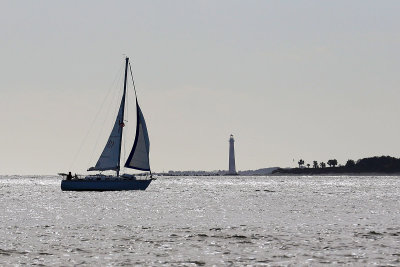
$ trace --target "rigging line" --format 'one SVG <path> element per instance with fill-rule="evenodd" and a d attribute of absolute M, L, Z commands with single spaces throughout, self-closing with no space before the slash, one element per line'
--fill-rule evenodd
<path fill-rule="evenodd" d="M 126 112 L 124 113 L 125 117 L 125 121 L 128 122 L 129 122 L 129 92 L 128 87 L 129 89 L 129 85 L 127 82 L 126 88 L 127 86 L 125 93 L 125 110 Z"/>
<path fill-rule="evenodd" d="M 123 136 L 124 134 L 123 138 L 124 142 L 123 140 L 123 151 L 124 155 L 123 159 L 122 170 L 126 171 L 125 170 L 125 169 L 124 165 L 126 157 L 126 134 L 127 133 L 123 132 Z M 121 168 L 121 163 L 120 166 Z"/>
<path fill-rule="evenodd" d="M 129 85 L 127 82 L 127 87 L 125 93 L 125 111 L 127 111 L 123 114 L 125 115 L 125 120 L 129 126 L 129 90 Z M 124 135 L 124 152 L 123 163 L 122 165 L 124 170 L 125 170 L 126 152 L 127 136 L 129 136 L 127 130 L 128 129 L 127 127 L 123 133 Z"/>
<path fill-rule="evenodd" d="M 90 158 L 90 160 L 89 165 L 92 161 L 93 163 L 94 154 L 99 142 L 101 134 L 103 134 L 105 129 L 106 125 L 108 126 L 109 125 L 105 123 L 111 118 L 110 113 L 112 116 L 112 118 L 115 118 L 119 108 L 115 111 L 114 112 L 110 112 L 111 108 L 117 106 L 119 107 L 118 100 L 119 94 L 118 90 L 111 90 L 114 92 L 111 97 L 110 95 L 111 100 L 108 104 L 108 106 L 105 115 L 101 124 L 101 128 L 98 132 L 94 147 L 93 148 Z M 122 75 L 117 76 L 118 80 L 115 86 L 115 83 L 112 89 L 113 89 L 117 87 L 120 88 L 121 81 L 122 79 Z M 100 110 L 104 110 L 103 107 L 105 103 L 105 101 L 104 100 L 101 106 L 100 105 Z M 121 70 L 124 65 L 123 63 L 119 69 L 119 73 L 121 73 Z M 102 152 L 103 151 L 100 151 L 100 156 Z M 110 98 L 107 97 L 105 100 Z"/>
<path fill-rule="evenodd" d="M 101 108 L 104 104 L 110 93 L 114 87 L 115 86 L 113 86 L 118 78 L 118 73 L 120 73 L 123 65 L 121 65 L 118 71 L 115 73 L 114 78 L 109 89 L 106 94 L 106 95 L 103 100 L 101 105 L 96 114 L 94 119 L 92 121 L 89 128 L 88 129 L 85 136 L 82 141 L 77 152 L 74 157 L 72 162 L 70 165 L 70 169 L 72 169 L 75 165 L 77 158 L 81 151 L 83 146 L 86 141 L 89 134 L 93 127 L 95 122 L 100 114 Z"/>
<path fill-rule="evenodd" d="M 120 172 L 125 172 L 124 164 L 121 165 L 121 159 L 122 159 L 123 164 L 125 160 L 126 148 L 126 127 L 125 129 L 122 133 L 121 140 L 121 146 L 122 144 L 120 155 L 120 160 L 119 164 L 120 168 Z M 125 103 L 124 107 L 126 112 L 124 112 L 124 116 L 123 123 L 124 121 L 124 126 L 126 126 L 125 122 L 127 117 L 127 97 L 128 85 L 127 85 L 125 93 Z M 122 158 L 122 154 L 123 152 L 123 156 Z"/>
<path fill-rule="evenodd" d="M 97 136 L 95 145 L 93 148 L 90 160 L 90 162 L 93 162 L 94 154 L 95 151 L 98 146 L 100 140 L 100 136 L 106 132 L 105 129 L 110 126 L 107 122 L 111 121 L 112 125 L 111 126 L 111 132 L 115 124 L 114 117 L 115 119 L 119 110 L 119 104 L 118 100 L 120 99 L 119 96 L 119 92 L 117 91 L 116 90 L 112 97 L 111 95 L 111 100 L 108 105 L 105 115 L 101 124 L 101 127 L 99 131 Z M 121 76 L 120 78 L 117 87 L 121 87 Z M 112 112 L 111 109 L 117 106 L 118 108 Z M 102 151 L 101 149 L 100 154 L 101 156 Z"/>
<path fill-rule="evenodd" d="M 131 75 L 133 86 L 135 94 L 135 95 L 137 101 L 137 93 L 135 88 L 134 77 L 133 79 L 133 74 L 130 62 L 129 63 L 130 73 Z"/>

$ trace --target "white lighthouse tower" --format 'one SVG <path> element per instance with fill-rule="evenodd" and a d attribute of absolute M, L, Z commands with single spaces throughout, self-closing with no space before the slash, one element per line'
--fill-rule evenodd
<path fill-rule="evenodd" d="M 228 175 L 237 175 L 235 163 L 234 143 L 235 142 L 232 134 L 230 135 L 229 144 L 229 168 Z"/>

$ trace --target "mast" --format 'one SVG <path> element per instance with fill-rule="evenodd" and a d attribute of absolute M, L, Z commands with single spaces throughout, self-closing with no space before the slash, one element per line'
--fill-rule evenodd
<path fill-rule="evenodd" d="M 127 77 L 128 66 L 129 62 L 129 58 L 127 56 L 126 58 L 125 69 L 124 84 L 124 88 L 122 100 L 122 106 L 123 104 L 122 111 L 122 118 L 120 124 L 120 140 L 122 140 L 122 136 L 124 121 L 125 100 L 126 93 Z M 122 142 L 120 142 L 119 147 L 118 160 L 118 164 L 116 172 L 117 172 L 117 177 L 119 176 L 120 166 L 120 162 L 121 152 Z"/>

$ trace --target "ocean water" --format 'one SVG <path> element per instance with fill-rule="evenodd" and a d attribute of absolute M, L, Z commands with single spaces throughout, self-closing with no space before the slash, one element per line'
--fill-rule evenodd
<path fill-rule="evenodd" d="M 42 176 L 36 177 L 0 176 L 0 265 L 122 265 L 180 265 L 184 266 L 207 265 L 235 265 L 310 266 L 330 265 L 400 265 L 400 177 L 193 177 L 163 177 L 153 182 L 146 191 L 107 192 L 61 192 L 59 177 Z"/>

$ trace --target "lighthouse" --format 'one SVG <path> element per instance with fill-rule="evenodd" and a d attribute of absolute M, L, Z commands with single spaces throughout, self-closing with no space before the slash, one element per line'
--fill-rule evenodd
<path fill-rule="evenodd" d="M 235 142 L 232 134 L 230 135 L 229 144 L 229 168 L 228 175 L 237 175 L 235 163 L 234 143 Z"/>

